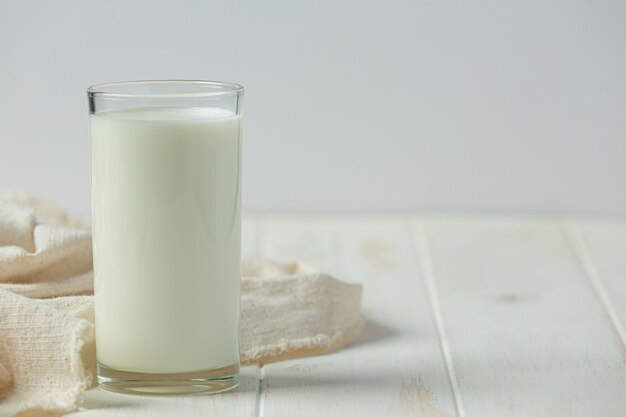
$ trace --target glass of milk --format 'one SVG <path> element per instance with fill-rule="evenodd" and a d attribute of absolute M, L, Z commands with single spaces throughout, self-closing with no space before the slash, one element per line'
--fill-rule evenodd
<path fill-rule="evenodd" d="M 88 88 L 92 173 L 92 206 L 97 360 L 99 384 L 105 389 L 118 392 L 141 394 L 189 394 L 221 392 L 235 387 L 239 379 L 239 338 L 241 194 L 242 86 L 224 81 L 122 81 Z"/>

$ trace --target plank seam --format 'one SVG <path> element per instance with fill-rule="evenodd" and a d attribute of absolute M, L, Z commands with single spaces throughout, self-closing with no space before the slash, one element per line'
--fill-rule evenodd
<path fill-rule="evenodd" d="M 265 391 L 263 386 L 265 377 L 265 370 L 263 365 L 256 367 L 256 377 L 257 381 L 256 388 L 256 400 L 255 415 L 258 417 L 262 417 L 265 413 Z"/>
<path fill-rule="evenodd" d="M 415 251 L 422 274 L 423 280 L 427 290 L 431 310 L 435 323 L 439 338 L 440 347 L 447 369 L 449 382 L 452 389 L 456 409 L 458 417 L 466 417 L 466 416 L 453 361 L 447 335 L 444 324 L 443 315 L 439 301 L 439 297 L 434 274 L 430 249 L 426 233 L 425 223 L 423 219 L 418 219 L 415 226 L 420 233 L 417 233 L 409 227 L 414 246 Z"/>
<path fill-rule="evenodd" d="M 604 310 L 621 341 L 622 345 L 626 348 L 626 334 L 611 301 L 605 286 L 596 266 L 592 256 L 577 225 L 571 220 L 567 220 L 562 226 L 565 236 L 574 252 L 586 275 L 597 297 L 603 306 Z"/>

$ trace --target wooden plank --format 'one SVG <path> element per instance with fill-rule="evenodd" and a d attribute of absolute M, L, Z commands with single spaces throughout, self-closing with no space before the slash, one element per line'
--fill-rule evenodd
<path fill-rule="evenodd" d="M 186 417 L 223 416 L 256 416 L 258 399 L 258 368 L 253 366 L 242 368 L 240 385 L 232 392 L 208 396 L 184 397 L 153 397 L 131 396 L 112 393 L 96 388 L 86 392 L 83 412 L 70 414 L 82 417 L 94 416 L 103 417 L 167 416 Z M 242 224 L 242 257 L 258 257 L 259 253 L 260 226 L 258 220 L 254 217 L 244 217 Z"/>
<path fill-rule="evenodd" d="M 598 297 L 604 305 L 607 315 L 613 324 L 616 335 L 621 340 L 623 348 L 623 359 L 626 364 L 626 333 L 625 329 L 626 319 L 626 219 L 606 218 L 587 218 L 576 221 L 570 221 L 565 226 L 573 246 L 593 285 Z"/>
<path fill-rule="evenodd" d="M 436 288 L 439 309 L 462 404 L 459 411 L 461 415 L 470 417 L 541 416 L 623 416 L 626 409 L 626 368 L 624 364 L 623 347 L 594 292 L 591 284 L 558 222 L 524 218 L 500 218 L 476 217 L 468 218 L 434 217 L 427 220 L 423 229 L 418 221 L 414 223 L 414 232 L 422 260 Z"/>
<path fill-rule="evenodd" d="M 364 312 L 367 322 L 363 335 L 357 343 L 341 351 L 321 356 L 270 364 L 262 368 L 260 416 L 455 416 L 456 412 L 426 292 L 417 266 L 407 221 L 400 219 L 373 219 L 340 217 L 321 220 L 312 218 L 279 218 L 270 223 L 266 254 L 282 260 L 300 259 L 327 271 L 346 281 L 364 283 Z"/>

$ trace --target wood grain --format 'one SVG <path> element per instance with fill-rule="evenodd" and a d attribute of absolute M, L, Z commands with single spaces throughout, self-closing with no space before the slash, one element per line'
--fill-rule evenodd
<path fill-rule="evenodd" d="M 423 228 L 414 223 L 415 235 L 423 233 L 429 245 L 430 261 L 438 292 L 440 306 L 463 407 L 461 414 L 468 416 L 623 416 L 626 409 L 626 368 L 624 364 L 623 347 L 594 292 L 591 284 L 558 222 L 527 218 L 499 218 L 477 216 L 465 218 L 430 217 Z"/>

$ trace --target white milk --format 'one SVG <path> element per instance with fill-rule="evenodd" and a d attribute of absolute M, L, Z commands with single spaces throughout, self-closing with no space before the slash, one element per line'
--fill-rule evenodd
<path fill-rule="evenodd" d="M 226 110 L 211 108 L 147 109 L 107 112 L 90 116 L 92 156 L 92 193 L 97 357 L 100 364 L 117 370 L 154 373 L 175 373 L 206 370 L 237 364 L 239 360 L 240 210 L 241 182 L 240 174 L 241 118 Z"/>

